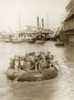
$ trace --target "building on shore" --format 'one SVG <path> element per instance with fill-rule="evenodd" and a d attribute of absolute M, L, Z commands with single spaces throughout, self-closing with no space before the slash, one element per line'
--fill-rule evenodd
<path fill-rule="evenodd" d="M 67 14 L 67 15 L 64 21 L 63 21 L 61 30 L 60 35 L 60 39 L 64 41 L 68 41 L 66 42 L 70 45 L 74 45 L 74 0 L 70 0 L 66 8 Z"/>

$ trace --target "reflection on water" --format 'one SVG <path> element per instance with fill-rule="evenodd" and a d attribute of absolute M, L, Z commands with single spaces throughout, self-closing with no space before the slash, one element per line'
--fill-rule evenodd
<path fill-rule="evenodd" d="M 4 43 L 0 43 L 0 74 L 0 99 L 3 100 L 74 100 L 74 69 L 73 64 L 74 58 L 73 56 L 74 52 L 73 47 L 65 46 L 67 47 L 56 47 L 53 42 L 47 42 L 44 44 L 30 44 L 26 43 L 18 44 Z M 37 53 L 41 51 L 46 51 L 44 52 L 51 51 L 52 54 L 54 54 L 56 59 L 60 65 L 60 71 L 58 76 L 54 79 L 49 80 L 45 81 L 35 82 L 13 82 L 7 79 L 6 76 L 6 71 L 9 65 L 9 60 L 15 55 L 25 55 L 25 53 L 30 52 L 35 51 Z"/>

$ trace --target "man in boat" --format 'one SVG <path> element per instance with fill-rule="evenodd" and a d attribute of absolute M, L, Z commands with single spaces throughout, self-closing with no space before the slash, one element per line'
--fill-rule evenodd
<path fill-rule="evenodd" d="M 15 59 L 15 69 L 19 70 L 23 70 L 23 57 L 19 56 L 18 55 Z"/>
<path fill-rule="evenodd" d="M 30 59 L 30 70 L 35 70 L 35 63 L 36 65 L 35 58 L 36 55 L 33 51 L 29 57 Z"/>
<path fill-rule="evenodd" d="M 30 62 L 30 54 L 28 53 L 27 52 L 24 58 L 23 58 L 21 62 L 22 68 L 23 70 L 28 71 L 30 70 L 31 63 Z"/>
<path fill-rule="evenodd" d="M 46 60 L 45 58 L 46 54 L 47 53 L 45 53 L 41 51 L 40 53 L 39 51 L 39 54 L 35 56 L 35 70 L 39 70 L 40 63 L 42 63 L 43 61 L 42 60 L 44 59 L 44 63 L 45 61 L 46 63 L 45 59 Z"/>
<path fill-rule="evenodd" d="M 59 70 L 60 70 L 60 68 L 58 62 L 55 60 L 53 55 L 51 55 L 50 64 L 51 67 L 54 67 L 54 65 L 56 69 Z"/>
<path fill-rule="evenodd" d="M 55 62 L 54 57 L 55 56 L 51 55 L 50 62 L 52 64 L 56 63 Z"/>
<path fill-rule="evenodd" d="M 50 59 L 51 57 L 50 52 L 47 52 L 46 57 L 47 68 L 51 67 L 50 66 Z"/>
<path fill-rule="evenodd" d="M 22 57 L 21 56 L 20 61 L 19 65 L 20 63 L 20 68 L 21 70 L 25 70 L 25 64 L 24 57 Z"/>
<path fill-rule="evenodd" d="M 46 70 L 47 65 L 45 55 L 44 53 L 41 53 L 40 59 L 38 63 L 38 69 L 41 73 L 45 68 Z"/>
<path fill-rule="evenodd" d="M 28 61 L 29 57 L 29 53 L 26 53 L 25 57 L 24 58 L 25 61 Z"/>
<path fill-rule="evenodd" d="M 21 59 L 19 55 L 17 60 L 16 61 L 17 70 L 18 68 L 20 70 L 21 69 L 21 65 L 20 60 Z"/>
<path fill-rule="evenodd" d="M 13 59 L 11 59 L 10 66 L 11 68 L 16 69 L 16 70 L 21 69 L 20 61 L 20 57 L 15 55 Z"/>
<path fill-rule="evenodd" d="M 44 55 L 44 52 L 40 51 L 42 52 L 39 52 L 38 59 L 39 60 L 41 60 Z"/>
<path fill-rule="evenodd" d="M 15 69 L 15 59 L 9 59 L 11 60 L 10 63 L 10 67 L 9 68 Z"/>
<path fill-rule="evenodd" d="M 48 51 L 46 55 L 46 60 L 49 59 L 49 61 L 51 57 L 51 53 Z"/>

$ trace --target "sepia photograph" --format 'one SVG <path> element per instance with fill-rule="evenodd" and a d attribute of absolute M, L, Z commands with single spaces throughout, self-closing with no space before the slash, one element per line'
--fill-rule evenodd
<path fill-rule="evenodd" d="M 0 100 L 74 100 L 74 0 L 0 0 Z"/>

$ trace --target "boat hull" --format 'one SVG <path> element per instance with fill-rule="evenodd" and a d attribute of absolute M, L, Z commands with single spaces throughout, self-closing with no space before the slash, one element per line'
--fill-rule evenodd
<path fill-rule="evenodd" d="M 24 41 L 20 40 L 22 41 L 16 40 L 12 40 L 12 43 L 22 43 Z"/>
<path fill-rule="evenodd" d="M 44 72 L 40 73 L 37 69 L 37 71 L 32 70 L 26 71 L 21 70 L 18 72 L 17 70 L 13 70 L 11 69 L 7 71 L 7 75 L 9 79 L 13 80 L 17 79 L 17 81 L 39 81 L 46 80 L 54 78 L 58 75 L 58 71 L 55 67 L 51 67 L 49 68 L 42 71 Z"/>
<path fill-rule="evenodd" d="M 22 70 L 18 71 L 20 70 L 16 70 L 9 68 L 8 68 L 6 73 L 7 77 L 11 80 L 13 80 L 17 78 L 23 74 L 24 73 L 26 72 Z"/>

